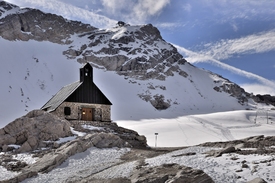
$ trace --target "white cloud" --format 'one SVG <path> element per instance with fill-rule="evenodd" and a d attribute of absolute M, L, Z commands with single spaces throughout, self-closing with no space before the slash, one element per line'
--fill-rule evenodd
<path fill-rule="evenodd" d="M 256 95 L 257 94 L 269 94 L 273 96 L 275 96 L 275 92 L 274 87 L 261 84 L 257 84 L 253 83 L 254 84 L 242 84 L 241 87 L 245 89 L 248 92 L 252 93 Z"/>
<path fill-rule="evenodd" d="M 234 31 L 237 32 L 239 28 L 238 27 L 236 23 L 231 23 L 231 25 Z"/>
<path fill-rule="evenodd" d="M 162 11 L 170 2 L 170 0 L 157 0 L 159 1 L 151 0 L 131 0 L 133 1 L 125 0 L 101 0 L 104 9 L 106 13 L 110 16 L 118 17 L 124 21 L 128 23 L 137 24 L 142 24 L 146 22 L 151 17 L 159 15 Z"/>
<path fill-rule="evenodd" d="M 105 28 L 114 26 L 117 22 L 117 21 L 111 19 L 106 17 L 89 11 L 85 9 L 79 8 L 70 4 L 65 3 L 57 0 L 38 0 L 40 1 L 32 0 L 9 0 L 9 2 L 13 3 L 22 7 L 30 7 L 37 8 L 43 11 L 52 13 L 60 15 L 68 19 L 75 20 L 81 20 L 82 22 L 91 24 L 93 26 L 100 28 Z"/>
<path fill-rule="evenodd" d="M 210 7 L 211 11 L 217 15 L 220 16 L 227 17 L 227 20 L 229 20 L 241 18 L 245 18 L 245 19 L 249 18 L 254 19 L 254 18 L 258 18 L 261 16 L 267 18 L 266 14 L 267 15 L 273 15 L 275 14 L 274 1 L 270 0 L 245 0 L 247 1 L 241 0 L 219 0 L 221 1 L 213 0 L 204 0 L 200 2 L 203 3 L 205 7 Z M 220 21 L 226 21 L 224 19 Z"/>
<path fill-rule="evenodd" d="M 178 23 L 164 22 L 165 23 L 161 23 L 155 24 L 156 27 L 161 28 L 172 29 L 180 27 L 184 27 L 186 25 L 184 24 Z"/>
<path fill-rule="evenodd" d="M 183 5 L 183 10 L 187 12 L 191 12 L 192 8 L 191 4 L 187 3 L 188 4 Z"/>
<path fill-rule="evenodd" d="M 137 16 L 138 19 L 143 20 L 147 19 L 148 16 L 153 16 L 157 15 L 161 12 L 164 7 L 170 3 L 170 0 L 158 0 L 157 2 L 154 0 L 138 0 L 138 2 L 135 6 L 133 10 L 134 10 L 134 15 Z"/>
<path fill-rule="evenodd" d="M 259 34 L 250 35 L 242 38 L 236 39 L 232 39 L 222 40 L 218 42 L 214 43 L 210 43 L 205 45 L 205 49 L 201 50 L 200 53 L 204 55 L 208 55 L 218 60 L 228 59 L 234 55 L 238 54 L 255 53 L 261 53 L 268 52 L 274 50 L 275 50 L 275 30 L 271 30 L 271 31 L 259 33 Z"/>
<path fill-rule="evenodd" d="M 246 91 L 262 94 L 270 93 L 271 94 L 275 94 L 275 82 L 264 78 L 255 74 L 233 67 L 229 65 L 219 61 L 220 60 L 227 59 L 233 56 L 245 54 L 250 53 L 250 54 L 255 53 L 262 53 L 271 51 L 275 49 L 275 30 L 265 32 L 248 36 L 238 39 L 224 40 L 214 43 L 209 43 L 204 45 L 205 49 L 201 50 L 197 53 L 186 49 L 179 46 L 175 45 L 177 49 L 181 52 L 190 63 L 206 62 L 224 69 L 241 76 L 259 81 L 257 84 L 247 84 L 243 85 Z"/>
<path fill-rule="evenodd" d="M 132 9 L 132 8 L 134 5 L 134 1 L 122 0 L 101 0 L 103 6 L 105 10 L 109 12 L 109 14 L 120 14 L 123 10 Z"/>
<path fill-rule="evenodd" d="M 252 73 L 236 68 L 227 64 L 221 62 L 214 58 L 210 55 L 205 54 L 201 53 L 197 53 L 179 46 L 178 45 L 174 45 L 178 50 L 179 52 L 183 54 L 187 61 L 191 63 L 197 63 L 204 62 L 209 63 L 213 65 L 217 66 L 221 68 L 229 71 L 238 75 L 243 76 L 247 78 L 253 79 L 258 81 L 258 86 L 262 86 L 257 88 L 255 87 L 251 87 L 254 85 L 248 86 L 250 85 L 244 85 L 249 89 L 248 91 L 255 93 L 260 91 L 260 87 L 262 92 L 262 88 L 268 89 L 267 91 L 270 93 L 275 93 L 275 82 L 262 77 Z M 253 89 L 258 89 L 254 91 Z"/>

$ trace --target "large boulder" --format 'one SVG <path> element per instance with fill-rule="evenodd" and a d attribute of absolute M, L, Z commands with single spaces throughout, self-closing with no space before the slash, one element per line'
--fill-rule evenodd
<path fill-rule="evenodd" d="M 73 135 L 70 129 L 70 123 L 66 120 L 61 119 L 58 117 L 42 110 L 35 110 L 30 112 L 26 115 L 22 117 L 17 119 L 6 126 L 0 130 L 0 147 L 11 144 L 14 144 L 22 146 L 17 150 L 20 152 L 25 152 L 33 150 L 44 145 L 43 141 L 54 141 L 60 138 Z"/>

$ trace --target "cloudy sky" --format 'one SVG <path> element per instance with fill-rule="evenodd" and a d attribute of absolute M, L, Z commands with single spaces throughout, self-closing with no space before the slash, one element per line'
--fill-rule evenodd
<path fill-rule="evenodd" d="M 161 31 L 161 34 L 165 40 L 175 45 L 180 52 L 187 60 L 197 66 L 217 73 L 244 87 L 249 92 L 265 94 L 263 93 L 269 93 L 275 96 L 275 0 L 198 0 L 196 1 L 190 0 L 95 0 L 9 0 L 7 1 L 23 7 L 28 7 L 37 8 L 45 12 L 49 12 L 61 15 L 68 19 L 77 20 L 87 23 L 99 28 L 104 28 L 113 27 L 120 20 L 132 24 L 144 24 L 151 23 Z"/>

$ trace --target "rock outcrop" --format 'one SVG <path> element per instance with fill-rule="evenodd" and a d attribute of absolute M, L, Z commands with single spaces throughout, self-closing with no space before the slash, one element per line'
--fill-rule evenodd
<path fill-rule="evenodd" d="M 215 86 L 213 89 L 218 92 L 225 92 L 229 94 L 233 97 L 237 98 L 239 103 L 242 104 L 243 104 L 249 101 L 247 100 L 252 97 L 252 95 L 248 93 L 242 88 L 236 84 L 231 82 L 228 80 L 220 76 L 218 76 L 222 78 L 227 82 L 221 82 L 223 83 L 219 86 Z"/>
<path fill-rule="evenodd" d="M 101 182 L 108 183 L 163 183 L 167 182 L 172 183 L 182 183 L 186 182 L 191 183 L 214 183 L 214 181 L 206 174 L 202 171 L 201 170 L 193 169 L 189 167 L 181 166 L 177 164 L 164 164 L 158 167 L 142 168 L 140 168 L 136 169 L 130 177 L 111 179 L 103 179 L 87 178 L 83 180 L 77 180 L 78 182 L 83 183 L 89 181 L 87 182 L 103 183 Z"/>
<path fill-rule="evenodd" d="M 1 1 L 0 3 L 0 7 L 2 7 L 0 10 L 0 17 L 7 11 L 12 10 L 10 9 L 19 8 L 15 5 L 11 4 L 4 1 Z"/>
<path fill-rule="evenodd" d="M 46 145 L 45 141 L 53 141 L 57 140 L 62 137 L 71 136 L 72 134 L 70 127 L 70 122 L 61 119 L 56 116 L 41 110 L 35 110 L 30 112 L 26 115 L 20 118 L 19 118 L 5 126 L 4 128 L 0 129 L 0 148 L 3 150 L 7 150 L 7 145 L 13 144 L 21 146 L 17 151 L 20 152 L 26 152 L 34 150 L 40 147 L 45 147 Z"/>
<path fill-rule="evenodd" d="M 275 96 L 267 95 L 269 94 L 263 95 L 259 95 L 259 94 L 253 97 L 253 98 L 256 102 L 261 103 L 271 104 L 271 105 L 275 106 Z"/>
<path fill-rule="evenodd" d="M 256 178 L 252 180 L 247 182 L 248 183 L 267 183 L 264 179 L 260 178 Z"/>
<path fill-rule="evenodd" d="M 67 20 L 60 16 L 54 14 L 46 13 L 36 9 L 26 8 L 21 9 L 17 6 L 1 1 L 0 7 L 2 7 L 0 14 L 1 23 L 0 26 L 0 35 L 5 39 L 13 41 L 16 40 L 29 41 L 27 40 L 48 41 L 60 44 L 67 44 L 71 43 L 70 38 L 72 34 L 87 32 L 97 29 L 87 24 L 82 23 L 77 21 L 71 21 Z"/>
<path fill-rule="evenodd" d="M 92 62 L 97 67 L 103 67 L 108 70 L 115 71 L 119 74 L 139 79 L 154 79 L 165 80 L 165 76 L 173 76 L 175 72 L 185 77 L 188 74 L 181 70 L 178 65 L 183 65 L 187 61 L 177 51 L 175 47 L 163 40 L 158 29 L 151 24 L 136 26 L 131 26 L 128 24 L 123 24 L 125 25 L 118 26 L 111 29 L 103 30 L 98 30 L 80 35 L 80 37 L 87 37 L 86 42 L 83 42 L 81 47 L 72 46 L 72 47 L 63 53 L 69 58 L 74 60 L 76 56 L 79 63 L 87 62 Z"/>
<path fill-rule="evenodd" d="M 226 142 L 210 142 L 202 144 L 201 143 L 202 146 L 213 147 L 218 147 L 223 149 L 217 150 L 213 150 L 206 152 L 207 156 L 211 156 L 218 157 L 223 155 L 224 154 L 233 153 L 243 155 L 258 154 L 262 155 L 263 154 L 273 154 L 275 153 L 275 149 L 269 147 L 273 147 L 275 144 L 275 136 L 269 136 L 265 137 L 262 135 L 258 136 L 257 136 L 246 138 L 241 140 L 237 140 Z M 275 160 L 275 158 L 272 158 L 265 162 L 266 161 L 261 161 L 262 163 L 266 163 L 271 162 Z M 243 164 L 247 169 L 246 165 L 247 164 Z M 243 150 L 240 149 L 243 148 L 247 148 Z"/>
<path fill-rule="evenodd" d="M 140 135 L 135 131 L 121 127 L 119 127 L 116 123 L 104 122 L 95 122 L 75 121 L 71 121 L 71 123 L 75 130 L 90 133 L 114 133 L 121 139 L 126 143 L 125 146 L 126 147 L 141 148 L 145 148 L 148 146 L 146 137 L 142 135 Z M 101 128 L 103 130 L 99 130 L 93 131 L 89 130 L 82 127 L 82 124 L 86 124 Z"/>
<path fill-rule="evenodd" d="M 214 181 L 206 174 L 203 171 L 190 168 L 190 167 L 181 166 L 177 164 L 162 164 L 164 165 L 158 167 L 152 168 L 142 168 L 133 174 L 131 178 L 131 182 L 136 183 L 142 183 L 144 182 L 151 183 L 159 182 L 180 183 L 184 182 L 195 183 L 199 182 L 204 183 L 214 183 Z"/>

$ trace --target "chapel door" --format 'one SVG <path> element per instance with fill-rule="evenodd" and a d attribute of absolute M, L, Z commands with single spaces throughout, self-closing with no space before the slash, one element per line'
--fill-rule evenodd
<path fill-rule="evenodd" d="M 82 108 L 82 115 L 81 120 L 88 121 L 92 121 L 93 120 L 92 109 L 93 108 Z"/>

